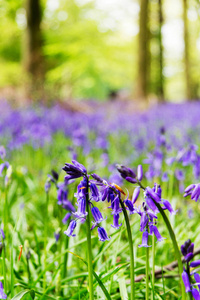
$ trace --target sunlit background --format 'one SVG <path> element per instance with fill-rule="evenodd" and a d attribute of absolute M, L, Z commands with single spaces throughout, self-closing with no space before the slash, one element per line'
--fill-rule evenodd
<path fill-rule="evenodd" d="M 104 100 L 113 95 L 132 99 L 145 98 L 151 101 L 166 100 L 179 102 L 189 98 L 198 99 L 200 95 L 200 4 L 198 0 L 177 1 L 169 0 L 161 1 L 157 0 L 145 1 L 148 5 L 146 22 L 142 22 L 142 27 L 148 27 L 147 44 L 148 70 L 145 71 L 148 76 L 146 84 L 147 91 L 138 93 L 138 77 L 144 77 L 140 72 L 139 62 L 141 50 L 139 46 L 140 33 L 141 3 L 135 0 L 72 0 L 68 1 L 60 0 L 42 0 L 38 1 L 41 17 L 38 29 L 40 42 L 40 60 L 36 72 L 30 69 L 30 65 L 34 59 L 31 53 L 30 40 L 31 29 L 27 24 L 27 8 L 33 1 L 17 1 L 12 0 L 0 2 L 1 31 L 0 54 L 0 87 L 2 94 L 7 97 L 30 98 L 38 100 L 44 98 L 50 101 L 57 99 L 96 99 Z M 189 74 L 189 83 L 186 73 L 187 67 Z M 184 6 L 187 14 L 184 20 Z M 162 22 L 158 21 L 162 13 Z M 159 55 L 162 47 L 162 59 Z M 186 28 L 187 36 L 183 36 Z M 41 76 L 35 75 L 39 72 Z"/>

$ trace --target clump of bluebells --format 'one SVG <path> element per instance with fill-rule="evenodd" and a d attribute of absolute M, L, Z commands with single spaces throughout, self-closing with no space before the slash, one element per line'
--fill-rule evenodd
<path fill-rule="evenodd" d="M 191 271 L 191 268 L 195 268 L 199 266 L 200 266 L 200 260 L 193 261 L 191 262 L 194 256 L 194 242 L 193 244 L 189 238 L 181 247 L 181 251 L 184 257 L 184 259 L 186 266 L 182 274 L 182 279 L 184 283 L 186 293 L 191 293 L 193 297 L 195 300 L 199 300 L 200 298 L 200 276 L 195 270 L 195 269 Z M 198 290 L 197 288 L 198 286 Z"/>
<path fill-rule="evenodd" d="M 79 185 L 78 184 L 77 192 L 75 196 L 77 200 L 77 211 L 73 212 L 74 219 L 70 222 L 67 230 L 63 232 L 68 236 L 75 236 L 74 231 L 76 227 L 78 221 L 84 223 L 88 214 L 86 208 L 88 200 L 89 203 L 89 207 L 91 211 L 94 221 L 91 230 L 97 227 L 100 242 L 101 241 L 110 240 L 104 228 L 99 224 L 105 220 L 102 215 L 99 209 L 94 205 L 92 201 L 96 202 L 103 201 L 102 196 L 98 189 L 98 188 L 93 179 L 91 180 L 89 176 L 85 167 L 81 164 L 75 160 L 72 160 L 72 164 L 66 163 L 63 169 L 67 174 L 65 177 L 65 182 L 74 179 L 82 177 L 83 178 Z M 97 179 L 99 184 L 103 184 L 103 180 L 99 177 L 94 175 L 94 178 Z"/>
<path fill-rule="evenodd" d="M 163 238 L 159 232 L 157 225 L 157 213 L 159 213 L 158 205 L 164 210 L 168 210 L 172 214 L 176 214 L 168 200 L 162 199 L 162 191 L 161 186 L 155 183 L 153 188 L 148 187 L 144 187 L 141 182 L 143 178 L 143 170 L 141 165 L 138 166 L 137 171 L 137 175 L 129 168 L 121 165 L 117 165 L 117 168 L 122 177 L 129 182 L 134 184 L 138 184 L 134 191 L 133 195 L 132 200 L 126 200 L 124 201 L 128 209 L 131 214 L 135 212 L 139 214 L 141 218 L 140 223 L 140 231 L 143 232 L 142 243 L 139 247 L 150 247 L 148 244 L 148 237 L 154 234 L 158 241 L 163 241 Z M 143 190 L 144 198 L 142 205 L 138 207 L 134 206 L 135 203 L 139 196 L 141 188 Z"/>
<path fill-rule="evenodd" d="M 102 215 L 99 209 L 94 203 L 107 200 L 108 203 L 110 203 L 111 214 L 113 215 L 113 223 L 111 226 L 117 230 L 123 224 L 119 222 L 120 214 L 123 210 L 120 204 L 121 198 L 121 193 L 125 194 L 120 187 L 115 184 L 111 184 L 106 181 L 96 174 L 88 175 L 85 167 L 73 159 L 72 164 L 65 164 L 64 171 L 68 174 L 65 178 L 65 180 L 69 180 L 74 179 L 79 177 L 83 177 L 77 189 L 77 193 L 74 194 L 77 199 L 77 211 L 72 213 L 75 219 L 71 221 L 68 228 L 64 233 L 69 236 L 75 236 L 74 231 L 76 227 L 77 221 L 84 223 L 86 219 L 88 213 L 86 210 L 86 202 L 89 201 L 89 207 L 94 220 L 92 223 L 91 231 L 96 227 L 98 232 L 99 240 L 103 242 L 110 239 L 104 227 L 99 224 L 106 219 Z"/>
<path fill-rule="evenodd" d="M 94 221 L 91 230 L 98 226 L 99 241 L 103 241 L 110 240 L 104 228 L 99 224 L 105 220 L 97 207 L 92 203 L 106 200 L 110 205 L 111 213 L 113 216 L 113 223 L 111 226 L 117 230 L 123 224 L 119 222 L 120 214 L 123 210 L 122 205 L 121 194 L 125 194 L 121 188 L 115 184 L 111 184 L 97 175 L 97 174 L 88 175 L 85 167 L 81 164 L 74 160 L 73 159 L 72 164 L 67 163 L 63 169 L 68 174 L 65 177 L 65 182 L 77 178 L 84 177 L 78 186 L 77 193 L 74 194 L 77 199 L 77 211 L 73 213 L 74 218 L 70 223 L 68 228 L 64 233 L 69 236 L 75 236 L 74 231 L 78 221 L 84 224 L 88 213 L 86 210 L 86 202 L 88 198 L 90 208 Z M 159 210 L 156 204 L 159 204 L 162 209 L 167 210 L 172 214 L 176 214 L 168 200 L 162 199 L 162 190 L 160 186 L 155 183 L 153 188 L 143 186 L 141 182 L 143 178 L 143 169 L 140 164 L 137 169 L 137 174 L 131 169 L 121 165 L 116 165 L 121 177 L 134 184 L 139 184 L 135 189 L 131 200 L 127 197 L 123 202 L 127 211 L 131 214 L 137 213 L 141 217 L 140 226 L 140 231 L 143 232 L 142 243 L 139 247 L 149 247 L 148 242 L 148 237 L 154 234 L 159 242 L 163 240 L 163 239 L 157 227 L 157 214 Z M 137 207 L 135 204 L 140 194 L 141 188 L 144 193 L 144 200 L 141 206 Z"/>

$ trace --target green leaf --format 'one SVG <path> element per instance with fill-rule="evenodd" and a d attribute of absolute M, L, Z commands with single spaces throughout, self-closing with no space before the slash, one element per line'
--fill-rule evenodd
<path fill-rule="evenodd" d="M 31 298 L 34 299 L 35 298 L 35 294 L 34 290 L 25 290 L 18 293 L 18 294 L 14 296 L 11 300 L 19 300 L 23 299 L 25 295 L 30 294 Z"/>
<path fill-rule="evenodd" d="M 120 278 L 118 279 L 120 292 L 121 298 L 123 300 L 128 300 L 128 296 L 127 291 L 125 279 L 123 276 L 122 278 Z"/>
<path fill-rule="evenodd" d="M 93 274 L 95 278 L 98 282 L 103 292 L 107 299 L 111 300 L 111 298 L 106 288 L 101 280 L 94 270 L 93 269 Z M 70 253 L 76 257 L 81 260 L 87 265 L 89 264 L 81 257 L 70 251 L 68 252 Z"/>

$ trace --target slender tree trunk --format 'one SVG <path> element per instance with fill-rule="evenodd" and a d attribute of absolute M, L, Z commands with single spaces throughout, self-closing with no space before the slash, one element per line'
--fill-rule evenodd
<path fill-rule="evenodd" d="M 162 4 L 162 0 L 158 0 L 158 5 L 159 23 L 159 37 L 158 35 L 159 43 L 159 80 L 158 93 L 159 101 L 162 102 L 164 101 L 164 86 L 163 69 L 163 52 L 162 37 L 162 33 L 163 17 Z"/>
<path fill-rule="evenodd" d="M 149 40 L 148 19 L 148 14 L 149 0 L 141 0 L 140 2 L 140 6 L 139 27 L 139 51 L 138 56 L 139 54 L 138 61 L 138 78 L 136 96 L 141 100 L 147 101 L 148 94 L 149 74 Z"/>
<path fill-rule="evenodd" d="M 44 66 L 42 52 L 41 31 L 40 24 L 41 26 L 42 14 L 40 4 L 40 0 L 26 0 L 26 5 L 27 25 L 26 34 L 25 47 L 24 52 L 25 50 L 25 69 L 30 76 L 31 82 L 31 91 L 35 90 L 37 94 L 38 93 L 42 84 L 44 77 Z"/>
<path fill-rule="evenodd" d="M 187 13 L 188 9 L 188 0 L 183 0 L 183 12 L 184 30 L 184 40 L 185 48 L 184 55 L 185 73 L 186 92 L 187 99 L 191 100 L 192 96 L 191 95 L 191 85 L 190 70 L 190 66 L 189 49 L 189 40 L 188 23 Z"/>

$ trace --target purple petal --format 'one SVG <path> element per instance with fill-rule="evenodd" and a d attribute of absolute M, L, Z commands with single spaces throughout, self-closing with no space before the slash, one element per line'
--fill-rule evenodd
<path fill-rule="evenodd" d="M 140 187 L 136 187 L 133 193 L 132 199 L 132 203 L 134 204 L 138 198 L 140 193 Z"/>
<path fill-rule="evenodd" d="M 200 300 L 200 295 L 198 290 L 196 289 L 192 289 L 192 292 L 191 290 L 193 298 L 196 300 Z"/>
<path fill-rule="evenodd" d="M 143 170 L 142 165 L 138 165 L 137 172 L 137 177 L 138 181 L 141 181 L 143 178 Z"/>
<path fill-rule="evenodd" d="M 190 290 L 190 283 L 188 275 L 186 271 L 183 271 L 182 275 L 182 279 L 183 281 L 185 286 L 186 292 L 189 292 Z"/>
<path fill-rule="evenodd" d="M 200 265 L 200 260 L 195 260 L 197 261 L 194 261 L 190 263 L 190 267 L 196 267 Z"/>

